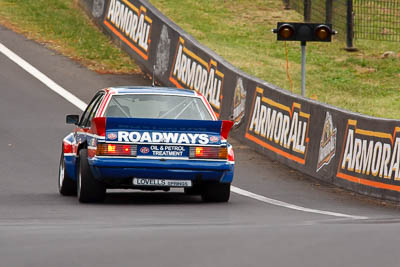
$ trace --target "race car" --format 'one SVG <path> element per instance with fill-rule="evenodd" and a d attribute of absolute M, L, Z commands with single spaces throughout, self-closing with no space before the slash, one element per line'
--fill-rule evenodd
<path fill-rule="evenodd" d="M 228 135 L 233 125 L 233 121 L 223 121 L 219 120 L 204 96 L 192 90 L 155 87 L 113 87 L 98 91 L 81 116 L 77 115 L 66 115 L 66 123 L 76 125 L 75 129 L 63 139 L 58 182 L 60 195 L 77 195 L 79 202 L 87 203 L 104 201 L 107 189 L 169 190 L 173 188 L 184 188 L 185 194 L 200 195 L 205 202 L 228 202 L 230 195 L 230 187 L 234 174 L 234 154 L 232 146 L 227 142 Z"/>

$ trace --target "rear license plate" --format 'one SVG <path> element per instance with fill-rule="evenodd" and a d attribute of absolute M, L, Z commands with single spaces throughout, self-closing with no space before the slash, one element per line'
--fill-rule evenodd
<path fill-rule="evenodd" d="M 134 178 L 133 181 L 133 185 L 143 186 L 147 186 L 166 187 L 191 187 L 192 185 L 192 181 L 188 180 L 178 180 L 164 179 L 160 179 L 140 178 Z"/>

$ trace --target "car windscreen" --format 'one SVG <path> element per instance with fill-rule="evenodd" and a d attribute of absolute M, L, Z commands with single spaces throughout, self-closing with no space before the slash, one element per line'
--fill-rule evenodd
<path fill-rule="evenodd" d="M 107 107 L 105 114 L 106 117 L 140 118 L 178 119 L 199 120 L 213 120 L 211 115 L 200 98 L 184 96 L 147 94 L 126 94 L 124 95 L 113 95 Z"/>

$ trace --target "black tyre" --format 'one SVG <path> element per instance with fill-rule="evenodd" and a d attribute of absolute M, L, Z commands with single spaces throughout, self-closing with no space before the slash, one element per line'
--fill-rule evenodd
<path fill-rule="evenodd" d="M 77 186 L 75 181 L 70 178 L 65 169 L 64 154 L 63 152 L 61 155 L 59 167 L 58 184 L 59 193 L 64 196 L 75 196 L 77 193 Z"/>
<path fill-rule="evenodd" d="M 201 187 L 199 186 L 192 186 L 194 187 L 190 187 L 184 188 L 184 193 L 188 195 L 201 195 Z"/>
<path fill-rule="evenodd" d="M 226 184 L 221 183 L 217 184 L 205 184 L 202 191 L 201 196 L 204 202 L 227 202 L 229 201 L 230 193 L 230 184 Z"/>
<path fill-rule="evenodd" d="M 82 203 L 91 203 L 100 202 L 104 201 L 106 193 L 106 188 L 104 184 L 99 181 L 95 179 L 90 169 L 87 158 L 87 149 L 81 149 L 79 152 L 78 176 L 77 187 L 78 200 Z"/>

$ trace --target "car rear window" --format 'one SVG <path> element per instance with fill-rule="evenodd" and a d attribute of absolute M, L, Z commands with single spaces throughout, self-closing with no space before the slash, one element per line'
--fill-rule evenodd
<path fill-rule="evenodd" d="M 124 95 L 113 95 L 107 107 L 105 114 L 106 117 L 140 118 L 178 119 L 199 120 L 213 120 L 213 118 L 201 99 L 193 97 L 184 96 L 145 94 L 128 94 Z"/>

